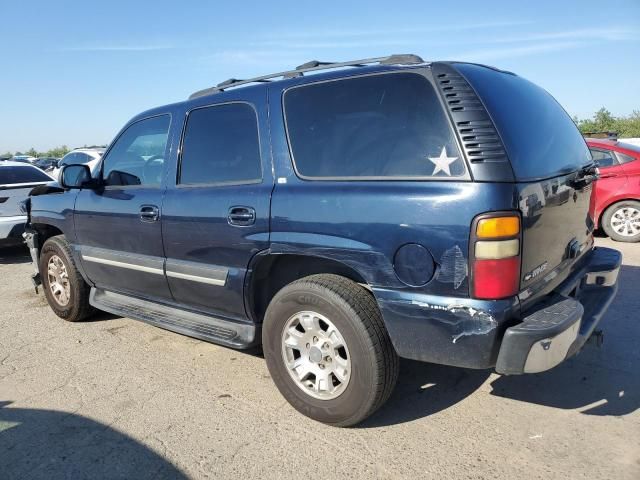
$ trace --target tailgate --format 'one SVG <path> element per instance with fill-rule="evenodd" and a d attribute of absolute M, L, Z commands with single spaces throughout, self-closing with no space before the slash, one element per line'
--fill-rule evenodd
<path fill-rule="evenodd" d="M 573 266 L 585 252 L 589 250 L 593 242 L 593 223 L 589 215 L 589 205 L 591 192 L 593 187 L 593 183 L 576 182 L 577 173 L 541 181 L 517 184 L 519 200 L 519 208 L 523 218 L 521 290 L 531 289 L 530 295 L 535 291 L 551 289 L 567 277 Z"/>

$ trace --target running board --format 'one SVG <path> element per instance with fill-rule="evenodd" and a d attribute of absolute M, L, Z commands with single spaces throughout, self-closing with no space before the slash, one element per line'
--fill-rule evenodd
<path fill-rule="evenodd" d="M 164 329 L 206 341 L 238 349 L 244 349 L 252 347 L 258 343 L 259 335 L 259 327 L 255 325 L 238 323 L 188 311 L 112 292 L 93 287 L 90 294 L 90 304 L 96 308 L 116 315 L 123 316 L 142 321 Z"/>

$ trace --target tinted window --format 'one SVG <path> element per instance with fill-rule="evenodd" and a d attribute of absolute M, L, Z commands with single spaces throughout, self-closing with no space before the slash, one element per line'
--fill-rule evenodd
<path fill-rule="evenodd" d="M 456 64 L 458 68 L 477 91 L 493 119 L 504 143 L 517 180 L 531 180 L 547 178 L 574 171 L 591 162 L 591 156 L 583 138 L 569 116 L 550 94 L 541 88 L 526 80 L 515 75 L 476 65 L 466 64 Z"/>
<path fill-rule="evenodd" d="M 63 165 L 78 164 L 82 163 L 81 159 L 79 156 L 79 154 L 74 152 L 75 153 L 70 153 L 65 156 L 61 161 L 60 165 L 63 166 Z"/>
<path fill-rule="evenodd" d="M 294 88 L 286 92 L 284 99 L 287 126 L 292 153 L 298 174 L 307 177 L 352 177 L 457 177 L 465 174 L 464 163 L 458 150 L 451 129 L 432 86 L 424 76 L 411 73 L 395 73 L 338 80 Z"/>
<path fill-rule="evenodd" d="M 590 148 L 591 153 L 594 161 L 596 161 L 600 167 L 609 167 L 617 164 L 617 163 L 613 155 L 613 152 L 599 149 Z"/>
<path fill-rule="evenodd" d="M 105 158 L 103 165 L 103 178 L 107 186 L 128 185 L 142 185 L 149 186 L 160 185 L 162 176 L 165 152 L 170 122 L 170 118 L 167 114 L 139 121 L 129 126 L 117 140 Z"/>
<path fill-rule="evenodd" d="M 0 185 L 41 182 L 49 182 L 53 180 L 50 177 L 40 170 L 36 168 L 28 166 L 0 166 Z"/>
<path fill-rule="evenodd" d="M 250 105 L 242 103 L 236 103 L 196 109 L 189 113 L 183 141 L 179 184 L 234 183 L 255 182 L 261 179 L 261 167 L 256 113 Z"/>
<path fill-rule="evenodd" d="M 617 158 L 619 163 L 622 164 L 628 163 L 636 160 L 637 159 L 629 155 L 619 152 L 615 152 Z"/>

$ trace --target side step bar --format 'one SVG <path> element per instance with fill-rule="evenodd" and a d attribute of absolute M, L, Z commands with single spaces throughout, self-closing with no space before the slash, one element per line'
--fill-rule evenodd
<path fill-rule="evenodd" d="M 161 328 L 213 343 L 219 344 L 237 349 L 251 348 L 257 344 L 260 338 L 259 326 L 251 324 L 245 324 L 217 318 L 116 293 L 93 287 L 90 294 L 90 304 L 96 308 L 113 314 L 127 317 L 145 322 Z"/>

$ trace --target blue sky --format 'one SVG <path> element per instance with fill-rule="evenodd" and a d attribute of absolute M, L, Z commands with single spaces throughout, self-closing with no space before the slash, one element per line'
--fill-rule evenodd
<path fill-rule="evenodd" d="M 573 116 L 588 117 L 604 105 L 616 115 L 625 115 L 640 109 L 640 0 L 618 1 L 442 1 L 295 1 L 225 2 L 142 0 L 92 2 L 0 0 L 2 74 L 0 78 L 0 153 L 31 148 L 46 149 L 63 144 L 77 146 L 108 143 L 129 118 L 147 108 L 184 99 L 194 91 L 233 77 L 239 78 L 291 68 L 312 59 L 337 61 L 399 53 L 416 53 L 428 60 L 453 59 L 486 63 L 516 72 L 549 90 Z"/>

